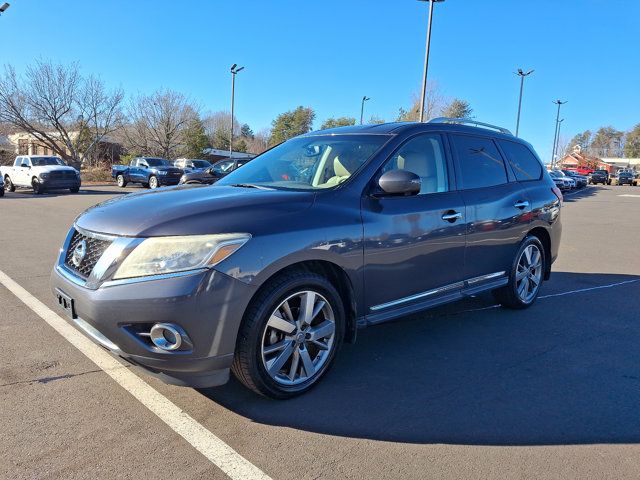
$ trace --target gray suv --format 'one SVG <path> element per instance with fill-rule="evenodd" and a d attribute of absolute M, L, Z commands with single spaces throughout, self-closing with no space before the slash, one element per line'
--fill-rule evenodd
<path fill-rule="evenodd" d="M 169 383 L 199 387 L 225 384 L 231 371 L 251 390 L 275 398 L 287 398 L 307 391 L 325 375 L 343 342 L 354 342 L 358 327 L 370 326 L 489 290 L 505 308 L 526 308 L 533 303 L 556 258 L 561 234 L 560 215 L 562 196 L 530 145 L 501 128 L 461 119 L 437 119 L 428 123 L 397 123 L 337 128 L 298 136 L 266 152 L 211 186 L 183 186 L 116 198 L 90 208 L 78 217 L 68 234 L 52 274 L 52 290 L 62 308 L 82 331 L 102 346 Z"/>

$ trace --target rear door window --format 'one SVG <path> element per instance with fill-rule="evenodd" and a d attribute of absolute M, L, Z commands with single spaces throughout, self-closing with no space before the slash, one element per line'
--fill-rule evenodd
<path fill-rule="evenodd" d="M 503 140 L 498 141 L 508 160 L 518 181 L 539 180 L 542 174 L 542 166 L 539 160 L 530 150 L 527 146 L 519 143 Z"/>
<path fill-rule="evenodd" d="M 507 183 L 508 180 L 504 162 L 493 140 L 483 137 L 479 137 L 468 135 L 457 135 L 455 134 L 450 136 L 457 155 L 461 172 L 460 173 L 463 189 L 471 189 L 495 186 Z"/>

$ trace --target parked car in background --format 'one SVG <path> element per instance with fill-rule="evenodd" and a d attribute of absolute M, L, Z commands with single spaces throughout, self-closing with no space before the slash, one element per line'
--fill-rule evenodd
<path fill-rule="evenodd" d="M 15 158 L 13 166 L 5 167 L 0 167 L 0 174 L 3 179 L 6 190 L 13 192 L 17 188 L 24 188 L 33 189 L 34 193 L 39 194 L 49 190 L 69 189 L 73 194 L 79 191 L 81 184 L 80 172 L 74 168 L 66 165 L 62 159 L 56 156 L 22 155 Z"/>
<path fill-rule="evenodd" d="M 52 291 L 64 312 L 95 342 L 168 382 L 199 387 L 220 385 L 228 381 L 230 369 L 246 387 L 267 397 L 286 398 L 306 392 L 325 375 L 344 341 L 354 341 L 357 327 L 384 322 L 490 290 L 503 306 L 522 310 L 534 303 L 557 255 L 561 234 L 561 196 L 530 144 L 499 127 L 471 127 L 466 119 L 438 119 L 425 123 L 397 123 L 337 128 L 296 137 L 272 148 L 207 188 L 183 188 L 118 197 L 82 213 L 71 227 L 52 273 Z M 386 356 L 392 356 L 399 345 L 390 345 Z"/>
<path fill-rule="evenodd" d="M 238 168 L 248 163 L 251 159 L 244 158 L 235 160 L 227 159 L 216 162 L 211 167 L 199 170 L 185 171 L 180 180 L 180 184 L 212 184 Z"/>
<path fill-rule="evenodd" d="M 633 171 L 627 170 L 621 170 L 616 173 L 615 178 L 615 184 L 618 185 L 631 185 L 631 186 L 635 185 L 635 175 Z"/>
<path fill-rule="evenodd" d="M 601 183 L 604 185 L 609 184 L 609 174 L 607 170 L 602 169 L 595 170 L 588 175 L 588 184 L 596 184 Z"/>
<path fill-rule="evenodd" d="M 114 165 L 112 168 L 112 178 L 115 178 L 118 186 L 124 188 L 129 183 L 138 183 L 148 188 L 154 189 L 162 186 L 178 184 L 184 171 L 175 167 L 167 159 L 148 157 L 136 157 L 131 160 L 129 166 L 123 165 Z"/>
<path fill-rule="evenodd" d="M 577 189 L 578 188 L 582 188 L 587 186 L 588 182 L 588 180 L 586 176 L 581 175 L 574 171 L 570 170 L 561 170 L 564 174 L 575 180 Z"/>
<path fill-rule="evenodd" d="M 562 186 L 560 187 L 563 191 L 572 189 L 576 188 L 576 184 L 575 180 L 569 177 L 559 170 L 551 170 L 549 173 L 554 180 L 557 179 L 562 182 Z"/>
<path fill-rule="evenodd" d="M 201 159 L 188 159 L 183 158 L 174 160 L 174 166 L 181 169 L 185 171 L 192 170 L 200 170 L 205 169 L 211 167 L 211 163 L 209 161 Z"/>
<path fill-rule="evenodd" d="M 0 197 L 4 196 L 5 191 L 4 190 L 4 181 L 2 175 L 0 175 Z"/>

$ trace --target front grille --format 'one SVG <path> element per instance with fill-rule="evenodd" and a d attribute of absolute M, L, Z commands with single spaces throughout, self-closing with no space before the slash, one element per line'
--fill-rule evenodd
<path fill-rule="evenodd" d="M 65 260 L 65 265 L 85 279 L 88 278 L 91 272 L 100 258 L 111 243 L 109 240 L 101 240 L 88 236 L 82 234 L 76 230 L 73 235 L 66 253 Z M 77 247 L 83 240 L 86 245 L 86 252 L 84 257 L 77 267 L 73 262 L 73 258 L 74 252 Z"/>
<path fill-rule="evenodd" d="M 75 172 L 71 171 L 54 171 L 50 172 L 49 177 L 52 180 L 72 180 L 76 178 L 76 176 Z"/>

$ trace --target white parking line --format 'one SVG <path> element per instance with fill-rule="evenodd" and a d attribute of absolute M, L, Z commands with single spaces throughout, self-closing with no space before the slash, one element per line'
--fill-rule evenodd
<path fill-rule="evenodd" d="M 609 284 L 579 289 L 563 292 L 553 294 L 543 295 L 539 296 L 538 299 L 544 299 L 564 296 L 573 294 L 582 293 L 595 290 L 610 288 L 623 285 L 640 282 L 640 278 L 638 278 Z M 492 309 L 500 307 L 500 304 L 494 304 L 489 306 L 455 312 L 455 314 L 468 313 Z"/>
<path fill-rule="evenodd" d="M 640 195 L 636 194 L 621 194 L 616 196 L 621 197 L 625 197 L 640 198 Z"/>
<path fill-rule="evenodd" d="M 185 412 L 120 363 L 108 353 L 96 345 L 48 307 L 0 270 L 0 282 L 28 307 L 126 390 L 228 476 L 235 480 L 270 480 L 269 476 L 247 460 Z"/>

